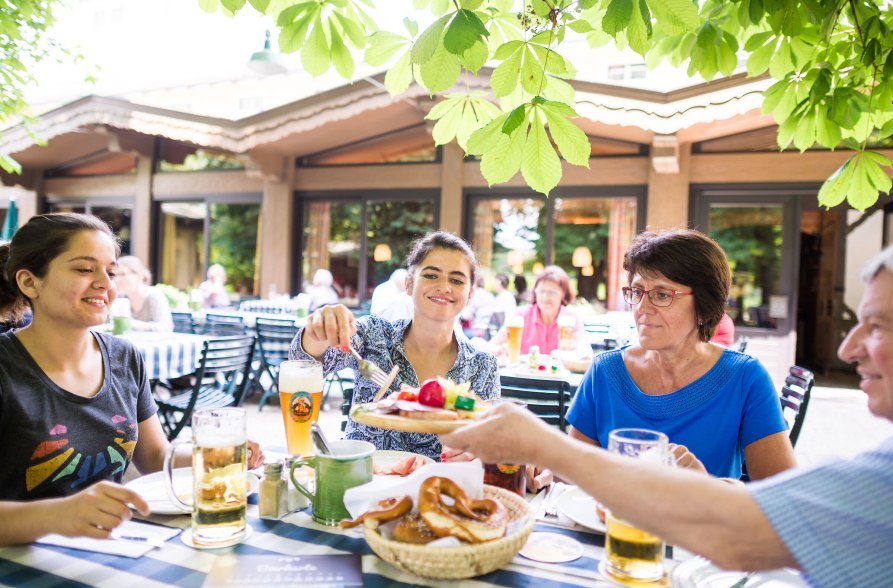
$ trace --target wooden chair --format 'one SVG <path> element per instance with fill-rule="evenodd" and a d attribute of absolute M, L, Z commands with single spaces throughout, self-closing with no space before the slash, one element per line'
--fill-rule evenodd
<path fill-rule="evenodd" d="M 783 412 L 790 425 L 790 444 L 795 445 L 802 429 L 814 383 L 814 374 L 810 371 L 794 364 L 790 369 L 780 393 L 780 400 Z"/>
<path fill-rule="evenodd" d="M 244 323 L 242 317 L 229 315 L 205 313 L 205 321 L 200 330 L 201 334 L 216 337 L 242 336 L 247 333 L 247 327 Z"/>
<path fill-rule="evenodd" d="M 258 404 L 258 411 L 262 409 L 267 400 L 273 397 L 279 397 L 278 376 L 280 364 L 287 359 L 290 346 L 298 330 L 292 319 L 272 319 L 258 317 L 255 325 L 258 341 L 260 360 L 260 366 L 255 373 L 256 379 L 262 391 Z M 267 387 L 260 384 L 260 378 L 265 372 L 272 381 Z"/>
<path fill-rule="evenodd" d="M 566 413 L 570 405 L 571 397 L 568 382 L 559 379 L 519 377 L 502 375 L 500 379 L 501 387 L 501 397 L 517 399 L 527 403 L 527 408 L 547 423 L 559 427 L 560 431 L 565 431 L 567 426 Z"/>
<path fill-rule="evenodd" d="M 255 336 L 242 336 L 210 339 L 204 343 L 199 365 L 194 377 L 194 383 L 191 390 L 165 399 L 157 399 L 159 419 L 168 440 L 174 440 L 189 423 L 194 410 L 241 406 L 245 399 L 246 393 L 252 380 L 252 362 L 254 358 L 255 344 Z"/>
<path fill-rule="evenodd" d="M 172 311 L 171 314 L 173 321 L 173 328 L 174 332 L 191 334 L 195 334 L 195 325 L 191 312 L 184 312 Z"/>

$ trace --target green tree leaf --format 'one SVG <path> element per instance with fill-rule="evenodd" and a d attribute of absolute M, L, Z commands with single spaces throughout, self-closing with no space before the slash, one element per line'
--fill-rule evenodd
<path fill-rule="evenodd" d="M 482 41 L 478 41 L 468 50 L 459 56 L 459 60 L 461 65 L 473 73 L 477 73 L 484 65 L 488 59 L 489 53 L 488 47 L 486 43 Z"/>
<path fill-rule="evenodd" d="M 490 34 L 478 16 L 470 10 L 460 9 L 449 23 L 443 38 L 443 46 L 452 54 L 461 54 L 470 49 L 479 41 Z"/>
<path fill-rule="evenodd" d="M 645 0 L 633 0 L 633 13 L 630 19 L 626 32 L 627 37 L 631 49 L 644 56 L 647 52 L 649 47 L 649 39 L 651 35 L 651 17 Z"/>
<path fill-rule="evenodd" d="M 406 50 L 391 68 L 386 72 L 384 83 L 387 90 L 392 97 L 406 91 L 413 79 L 413 67 L 411 61 L 410 51 Z"/>
<path fill-rule="evenodd" d="M 482 174 L 490 186 L 509 181 L 520 169 L 524 152 L 524 128 L 519 128 L 511 135 L 500 134 L 500 138 L 496 146 L 483 153 L 480 168 Z"/>
<path fill-rule="evenodd" d="M 216 12 L 219 4 L 219 0 L 198 0 L 199 5 L 202 10 L 208 13 Z"/>
<path fill-rule="evenodd" d="M 649 0 L 648 5 L 656 18 L 659 25 L 662 29 L 673 35 L 678 35 L 695 31 L 700 24 L 697 7 L 691 0 Z"/>
<path fill-rule="evenodd" d="M 301 60 L 303 68 L 314 77 L 325 73 L 328 69 L 331 63 L 331 58 L 324 30 L 324 22 L 320 19 L 316 19 L 312 29 L 301 51 Z"/>
<path fill-rule="evenodd" d="M 492 73 L 490 81 L 494 95 L 498 98 L 509 95 L 517 86 L 519 81 L 523 54 L 522 51 L 518 50 L 496 67 Z"/>
<path fill-rule="evenodd" d="M 234 13 L 238 12 L 245 4 L 247 0 L 220 0 L 222 6 L 228 10 Z"/>
<path fill-rule="evenodd" d="M 502 129 L 510 113 L 503 113 L 492 120 L 481 128 L 472 133 L 467 144 L 467 153 L 474 155 L 481 155 L 487 152 L 494 150 L 506 136 Z"/>
<path fill-rule="evenodd" d="M 420 64 L 421 79 L 427 89 L 432 93 L 440 92 L 449 89 L 457 80 L 461 70 L 458 58 L 457 56 L 447 51 L 443 46 L 439 46 L 430 60 L 424 63 Z"/>
<path fill-rule="evenodd" d="M 534 116 L 534 119 L 530 126 L 524 147 L 521 168 L 522 175 L 529 186 L 536 191 L 548 195 L 560 180 L 562 173 L 560 160 L 547 135 L 544 125 L 538 116 Z"/>
<path fill-rule="evenodd" d="M 591 149 L 589 139 L 583 131 L 561 113 L 551 107 L 549 102 L 542 104 L 540 109 L 549 125 L 549 131 L 563 158 L 572 164 L 588 168 Z"/>
<path fill-rule="evenodd" d="M 353 75 L 354 67 L 354 60 L 348 48 L 334 26 L 330 22 L 330 30 L 331 44 L 330 51 L 331 62 L 335 69 L 342 77 L 349 78 Z"/>
<path fill-rule="evenodd" d="M 265 14 L 270 4 L 270 0 L 249 0 L 250 4 L 255 10 L 261 14 Z"/>
<path fill-rule="evenodd" d="M 629 23 L 633 14 L 633 8 L 634 0 L 611 0 L 602 21 L 602 27 L 605 32 L 610 35 L 615 35 L 619 32 L 625 30 Z"/>
<path fill-rule="evenodd" d="M 413 45 L 411 54 L 413 63 L 420 64 L 427 62 L 432 58 L 435 52 L 441 45 L 441 39 L 445 26 L 449 19 L 449 15 L 445 15 L 434 22 L 420 35 Z"/>
<path fill-rule="evenodd" d="M 385 31 L 377 31 L 369 37 L 369 43 L 365 53 L 365 61 L 370 65 L 377 66 L 381 66 L 388 62 L 396 53 L 409 44 L 409 40 L 399 35 Z"/>

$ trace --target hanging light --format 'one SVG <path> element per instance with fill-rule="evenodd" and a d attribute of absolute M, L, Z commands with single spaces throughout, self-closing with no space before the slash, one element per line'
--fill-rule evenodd
<path fill-rule="evenodd" d="M 281 63 L 278 53 L 271 50 L 270 33 L 268 29 L 265 34 L 265 40 L 263 49 L 252 54 L 247 65 L 253 71 L 262 75 L 272 75 L 285 73 L 287 69 L 285 65 Z"/>
<path fill-rule="evenodd" d="M 582 268 L 581 272 L 583 276 L 589 277 L 594 275 L 594 267 L 591 265 L 589 265 L 583 268 Z"/>
<path fill-rule="evenodd" d="M 507 255 L 507 264 L 510 266 L 515 267 L 523 264 L 523 255 L 521 251 L 515 250 L 510 250 Z"/>
<path fill-rule="evenodd" d="M 377 262 L 382 262 L 390 260 L 392 256 L 392 252 L 389 244 L 385 243 L 380 243 L 375 246 L 373 253 L 373 260 Z"/>
<path fill-rule="evenodd" d="M 535 262 L 532 267 L 531 270 L 533 274 L 538 276 L 540 274 L 544 271 L 544 265 L 540 262 Z"/>
<path fill-rule="evenodd" d="M 572 255 L 572 266 L 579 268 L 585 268 L 588 266 L 592 266 L 592 253 L 586 246 L 578 246 L 574 251 Z"/>
<path fill-rule="evenodd" d="M 512 265 L 512 273 L 517 274 L 523 274 L 523 264 Z"/>

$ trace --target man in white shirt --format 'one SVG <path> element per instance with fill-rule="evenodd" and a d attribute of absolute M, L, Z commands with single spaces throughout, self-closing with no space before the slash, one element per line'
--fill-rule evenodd
<path fill-rule="evenodd" d="M 406 280 L 408 276 L 407 269 L 399 268 L 393 271 L 388 280 L 375 288 L 372 294 L 370 312 L 392 322 L 398 319 L 411 319 L 413 315 L 413 306 L 411 298 L 406 292 Z"/>

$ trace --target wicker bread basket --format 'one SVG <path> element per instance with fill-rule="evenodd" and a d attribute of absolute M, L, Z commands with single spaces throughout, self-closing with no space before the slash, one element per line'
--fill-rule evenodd
<path fill-rule="evenodd" d="M 514 521 L 527 516 L 527 521 L 522 528 L 511 535 L 495 541 L 476 544 L 465 544 L 454 547 L 431 547 L 394 541 L 382 537 L 377 529 L 364 528 L 365 537 L 370 547 L 379 557 L 402 570 L 427 578 L 442 579 L 460 579 L 483 575 L 505 566 L 524 546 L 535 524 L 535 519 L 523 498 L 511 492 L 485 484 L 483 497 L 499 499 L 506 508 L 508 521 Z"/>

